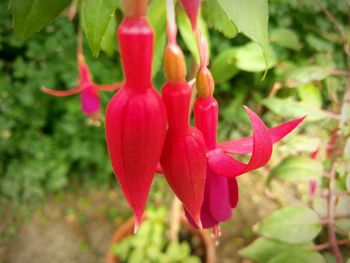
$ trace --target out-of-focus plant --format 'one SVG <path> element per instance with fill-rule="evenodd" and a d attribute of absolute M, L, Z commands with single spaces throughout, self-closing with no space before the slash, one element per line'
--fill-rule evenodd
<path fill-rule="evenodd" d="M 269 96 L 261 101 L 263 105 L 281 117 L 289 117 L 307 113 L 304 135 L 287 140 L 286 148 L 278 153 L 282 158 L 277 166 L 273 167 L 266 180 L 266 186 L 270 195 L 283 206 L 266 217 L 253 228 L 260 237 L 240 252 L 242 256 L 263 263 L 281 263 L 291 262 L 295 263 L 334 262 L 341 263 L 349 259 L 350 231 L 350 197 L 349 193 L 350 163 L 349 145 L 350 115 L 349 105 L 350 91 L 350 32 L 348 23 L 350 3 L 346 1 L 325 1 L 318 0 L 302 2 L 275 0 L 271 7 L 271 45 L 278 58 L 268 77 L 272 82 Z M 282 189 L 295 189 L 294 195 L 284 195 Z M 288 156 L 293 153 L 293 157 Z"/>
<path fill-rule="evenodd" d="M 183 262 L 194 263 L 201 262 L 198 256 L 191 255 L 190 244 L 185 240 L 181 241 L 175 240 L 170 240 L 166 238 L 167 221 L 166 218 L 167 211 L 164 206 L 156 209 L 148 209 L 146 212 L 147 218 L 140 228 L 137 235 L 131 236 L 124 239 L 119 243 L 113 244 L 110 248 L 113 252 L 118 257 L 121 262 L 128 262 L 132 263 L 143 262 L 155 263 L 160 262 L 179 263 Z"/>

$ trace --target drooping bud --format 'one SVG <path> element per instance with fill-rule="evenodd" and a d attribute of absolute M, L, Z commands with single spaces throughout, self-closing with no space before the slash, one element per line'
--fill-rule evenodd
<path fill-rule="evenodd" d="M 196 78 L 196 86 L 198 93 L 199 96 L 203 98 L 213 97 L 214 87 L 214 80 L 212 75 L 210 71 L 207 67 L 201 67 L 198 71 Z"/>
<path fill-rule="evenodd" d="M 185 82 L 186 80 L 186 66 L 184 56 L 182 51 L 178 45 L 174 44 L 172 45 L 168 45 L 166 49 L 165 48 L 164 61 L 164 68 L 166 77 L 169 82 L 178 83 Z"/>
<path fill-rule="evenodd" d="M 166 117 L 165 108 L 162 99 L 157 91 L 153 88 L 151 80 L 151 70 L 153 51 L 153 31 L 145 18 L 125 18 L 118 30 L 118 35 L 125 79 L 125 83 L 122 89 L 117 93 L 113 97 L 109 103 L 106 114 L 106 127 L 107 143 L 110 157 L 113 169 L 123 191 L 124 195 L 135 214 L 135 231 L 137 231 L 142 219 L 149 190 L 153 180 L 156 169 L 161 153 L 166 133 Z"/>

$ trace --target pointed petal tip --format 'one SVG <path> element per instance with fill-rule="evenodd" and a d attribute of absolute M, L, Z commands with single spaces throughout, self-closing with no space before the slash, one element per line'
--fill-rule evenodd
<path fill-rule="evenodd" d="M 135 217 L 134 229 L 134 233 L 135 235 L 138 231 L 141 225 L 142 220 L 138 217 Z"/>
<path fill-rule="evenodd" d="M 197 226 L 199 229 L 203 229 L 203 226 L 201 220 L 200 215 L 196 215 L 198 216 L 194 217 L 194 221 Z"/>

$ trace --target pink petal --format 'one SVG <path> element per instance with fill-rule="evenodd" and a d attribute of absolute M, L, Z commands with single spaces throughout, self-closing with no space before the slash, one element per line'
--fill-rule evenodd
<path fill-rule="evenodd" d="M 219 143 L 219 147 L 221 148 L 226 152 L 234 154 L 244 154 L 251 153 L 253 149 L 253 138 L 254 137 L 251 136 L 247 137 L 235 140 Z M 272 142 L 272 143 L 276 143 L 282 139 L 296 128 L 305 118 L 305 116 L 300 118 L 292 120 L 277 126 L 270 129 L 269 128 L 269 132 Z"/>
<path fill-rule="evenodd" d="M 211 215 L 215 220 L 220 221 L 225 221 L 231 218 L 232 214 L 230 200 L 230 194 L 229 190 L 228 179 L 220 176 L 216 174 L 210 169 L 208 169 L 206 185 L 206 192 L 205 194 L 208 199 L 208 203 L 209 207 L 209 211 Z M 204 205 L 207 203 L 203 203 L 202 210 Z M 202 221 L 203 223 L 203 218 Z"/>
<path fill-rule="evenodd" d="M 239 191 L 238 184 L 236 178 L 229 178 L 228 181 L 228 185 L 230 196 L 230 203 L 232 208 L 236 208 L 238 203 L 239 197 Z"/>
<path fill-rule="evenodd" d="M 199 10 L 200 4 L 200 0 L 180 0 L 191 22 L 193 30 L 195 30 L 197 25 L 197 21 Z"/>
<path fill-rule="evenodd" d="M 101 104 L 98 93 L 96 91 L 93 87 L 94 86 L 90 85 L 86 87 L 81 94 L 81 103 L 83 111 L 86 115 L 91 115 L 99 111 L 101 107 Z"/>
<path fill-rule="evenodd" d="M 50 95 L 60 97 L 70 96 L 76 94 L 77 94 L 83 91 L 84 89 L 83 85 L 78 87 L 74 88 L 75 89 L 65 90 L 62 91 L 50 89 L 46 87 L 41 87 L 41 91 Z"/>
<path fill-rule="evenodd" d="M 208 153 L 208 161 L 209 165 L 212 170 L 220 175 L 227 177 L 232 177 L 240 175 L 261 167 L 265 165 L 269 160 L 271 156 L 272 152 L 272 142 L 269 131 L 265 125 L 259 117 L 252 111 L 249 108 L 245 107 L 245 109 L 249 116 L 250 120 L 252 124 L 253 132 L 253 149 L 251 157 L 247 165 L 237 160 L 226 155 L 222 150 L 218 149 L 212 151 Z"/>
<path fill-rule="evenodd" d="M 124 82 L 116 82 L 118 83 L 111 84 L 107 85 L 109 84 L 103 85 L 95 85 L 95 88 L 99 90 L 106 91 L 114 91 L 120 89 L 124 84 Z"/>

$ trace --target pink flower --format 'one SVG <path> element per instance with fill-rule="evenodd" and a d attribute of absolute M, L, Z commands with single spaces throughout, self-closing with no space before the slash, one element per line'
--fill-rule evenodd
<path fill-rule="evenodd" d="M 108 91 L 112 91 L 118 89 L 122 86 L 122 83 L 117 83 L 109 85 L 100 85 L 93 83 L 88 65 L 87 64 L 83 55 L 78 53 L 78 62 L 79 82 L 79 86 L 73 89 L 61 91 L 59 91 L 43 87 L 41 89 L 43 92 L 54 96 L 63 97 L 70 96 L 76 94 L 81 93 L 81 104 L 82 110 L 87 116 L 92 117 L 99 113 L 101 108 L 101 104 L 98 92 L 100 90 Z"/>

